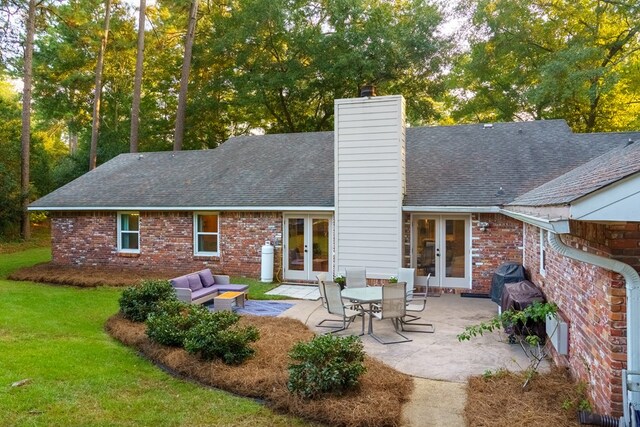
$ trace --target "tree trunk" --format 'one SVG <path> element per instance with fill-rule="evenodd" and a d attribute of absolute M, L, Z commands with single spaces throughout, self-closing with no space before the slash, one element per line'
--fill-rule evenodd
<path fill-rule="evenodd" d="M 105 5 L 106 4 L 104 26 L 104 31 L 98 55 L 96 70 L 94 99 L 93 110 L 92 133 L 91 137 L 89 169 L 91 170 L 96 167 L 97 155 L 97 145 L 100 117 L 100 102 L 102 87 L 102 76 L 104 57 L 104 53 L 106 49 L 109 27 L 110 16 L 111 0 L 106 0 Z"/>
<path fill-rule="evenodd" d="M 30 0 L 28 6 L 28 12 L 26 20 L 26 25 L 27 29 L 25 42 L 23 87 L 22 112 L 21 149 L 21 194 L 22 204 L 21 227 L 21 235 L 24 240 L 29 239 L 31 234 L 29 212 L 28 213 L 30 181 L 30 133 L 32 78 L 32 65 L 35 25 L 36 1 Z"/>
<path fill-rule="evenodd" d="M 78 136 L 76 133 L 69 131 L 69 135 L 68 139 L 69 145 L 69 152 L 70 154 L 74 154 L 77 152 L 78 148 Z"/>
<path fill-rule="evenodd" d="M 138 41 L 137 52 L 133 99 L 132 103 L 131 120 L 130 147 L 130 152 L 134 153 L 138 152 L 138 140 L 140 116 L 141 93 L 143 69 L 144 48 L 145 26 L 145 20 L 146 0 L 140 0 L 139 9 Z"/>
<path fill-rule="evenodd" d="M 189 16 L 188 30 L 185 39 L 185 49 L 181 76 L 180 87 L 176 120 L 173 151 L 179 151 L 182 149 L 186 112 L 186 100 L 193 44 L 195 36 L 195 32 L 197 16 L 198 0 L 192 0 Z"/>

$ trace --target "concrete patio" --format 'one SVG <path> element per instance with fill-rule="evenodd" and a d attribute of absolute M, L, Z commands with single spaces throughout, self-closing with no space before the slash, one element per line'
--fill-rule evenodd
<path fill-rule="evenodd" d="M 362 338 L 366 353 L 378 359 L 400 371 L 416 377 L 462 383 L 470 376 L 482 374 L 486 371 L 504 368 L 514 371 L 524 370 L 530 362 L 518 344 L 506 344 L 506 335 L 498 333 L 489 334 L 464 342 L 459 342 L 456 337 L 466 326 L 490 319 L 496 314 L 496 305 L 488 299 L 470 298 L 463 298 L 458 295 L 445 294 L 441 296 L 429 298 L 425 311 L 421 314 L 424 321 L 435 324 L 436 331 L 432 334 L 406 332 L 406 336 L 412 339 L 412 342 L 389 345 L 380 344 L 372 337 L 365 334 Z M 328 332 L 329 328 L 320 328 L 316 326 L 324 318 L 337 318 L 328 314 L 318 301 L 298 300 L 293 307 L 283 312 L 280 316 L 298 319 L 318 333 Z M 374 319 L 373 324 L 374 332 L 383 339 L 390 340 L 398 338 L 394 333 L 391 321 Z M 347 330 L 335 335 L 360 334 L 360 320 L 356 320 Z"/>

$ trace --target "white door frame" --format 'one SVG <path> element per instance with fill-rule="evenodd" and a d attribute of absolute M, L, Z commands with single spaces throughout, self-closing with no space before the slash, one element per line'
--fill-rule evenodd
<path fill-rule="evenodd" d="M 333 223 L 331 214 L 321 213 L 313 213 L 305 212 L 303 213 L 286 213 L 283 217 L 283 258 L 282 262 L 283 268 L 283 276 L 284 280 L 293 281 L 315 281 L 317 275 L 322 271 L 313 271 L 313 219 L 324 219 L 328 220 L 329 231 L 328 240 L 328 249 L 327 272 L 332 272 L 333 244 Z M 304 219 L 304 239 L 303 270 L 291 270 L 288 268 L 289 264 L 289 221 L 292 219 Z"/>
<path fill-rule="evenodd" d="M 415 268 L 417 265 L 417 247 L 416 243 L 417 233 L 417 220 L 426 219 L 434 219 L 436 225 L 435 238 L 436 252 L 440 254 L 436 256 L 435 275 L 431 277 L 429 284 L 432 286 L 438 286 L 450 288 L 454 288 L 471 289 L 471 231 L 471 215 L 439 213 L 430 214 L 424 214 L 411 214 L 411 266 Z M 442 272 L 446 272 L 446 220 L 465 220 L 465 251 L 464 268 L 465 272 L 463 278 L 446 277 Z M 422 276 L 416 275 L 416 284 L 426 285 L 426 276 Z"/>

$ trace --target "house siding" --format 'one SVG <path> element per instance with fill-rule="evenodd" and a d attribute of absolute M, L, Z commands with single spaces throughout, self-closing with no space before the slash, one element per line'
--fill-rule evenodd
<path fill-rule="evenodd" d="M 374 278 L 386 278 L 395 273 L 402 263 L 402 202 L 405 189 L 405 136 L 404 99 L 399 96 L 337 100 L 335 104 L 336 127 L 335 138 L 336 258 L 336 271 L 343 273 L 347 267 L 363 266 L 367 268 L 367 276 Z"/>
<path fill-rule="evenodd" d="M 588 393 L 596 411 L 618 415 L 622 413 L 621 371 L 626 365 L 626 294 L 624 280 L 620 275 L 605 269 L 562 256 L 547 246 L 545 275 L 540 274 L 540 235 L 537 227 L 525 224 L 525 266 L 533 281 L 545 294 L 547 300 L 557 304 L 561 315 L 569 323 L 569 354 L 565 356 L 552 352 L 554 360 L 559 366 L 568 366 L 576 378 L 589 384 Z M 597 255 L 624 261 L 640 271 L 640 225 L 636 223 L 612 224 L 608 225 L 571 221 L 570 234 L 562 236 L 563 242 L 568 245 Z"/>
<path fill-rule="evenodd" d="M 142 212 L 140 230 L 140 254 L 118 253 L 117 246 L 116 212 L 55 212 L 51 218 L 52 230 L 52 248 L 53 262 L 57 264 L 83 266 L 132 267 L 147 270 L 186 272 L 210 267 L 214 272 L 259 278 L 261 269 L 261 247 L 267 239 L 272 242 L 282 239 L 282 214 L 278 212 L 221 212 L 219 222 L 220 256 L 195 256 L 193 248 L 193 212 Z M 282 250 L 276 247 L 274 271 L 279 271 Z"/>

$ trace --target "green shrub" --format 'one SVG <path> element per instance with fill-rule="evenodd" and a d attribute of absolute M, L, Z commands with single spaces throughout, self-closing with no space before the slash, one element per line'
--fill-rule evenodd
<path fill-rule="evenodd" d="M 306 398 L 312 398 L 324 393 L 341 393 L 356 386 L 360 375 L 365 372 L 363 344 L 360 339 L 354 336 L 342 337 L 336 337 L 332 335 L 324 335 L 316 337 L 310 341 L 297 343 L 288 355 L 295 361 L 300 362 L 290 364 L 288 368 L 289 374 L 288 388 L 292 392 Z"/>
<path fill-rule="evenodd" d="M 195 324 L 185 333 L 184 346 L 185 350 L 192 354 L 197 354 L 205 360 L 220 358 L 227 364 L 239 364 L 254 354 L 254 350 L 248 344 L 257 341 L 259 334 L 258 330 L 253 326 L 242 328 L 238 327 L 239 315 L 226 311 L 221 311 L 200 316 Z"/>
<path fill-rule="evenodd" d="M 186 332 L 204 316 L 208 313 L 207 308 L 199 305 L 192 305 L 176 300 L 173 299 L 160 302 L 157 311 L 150 313 L 146 321 L 147 327 L 147 336 L 152 340 L 160 344 L 169 346 L 182 347 L 183 345 Z"/>
<path fill-rule="evenodd" d="M 127 288 L 123 292 L 119 300 L 120 310 L 125 318 L 138 322 L 142 322 L 146 320 L 148 315 L 157 309 L 160 302 L 168 300 L 176 300 L 175 291 L 169 282 L 165 280 L 143 280 L 139 285 Z"/>

